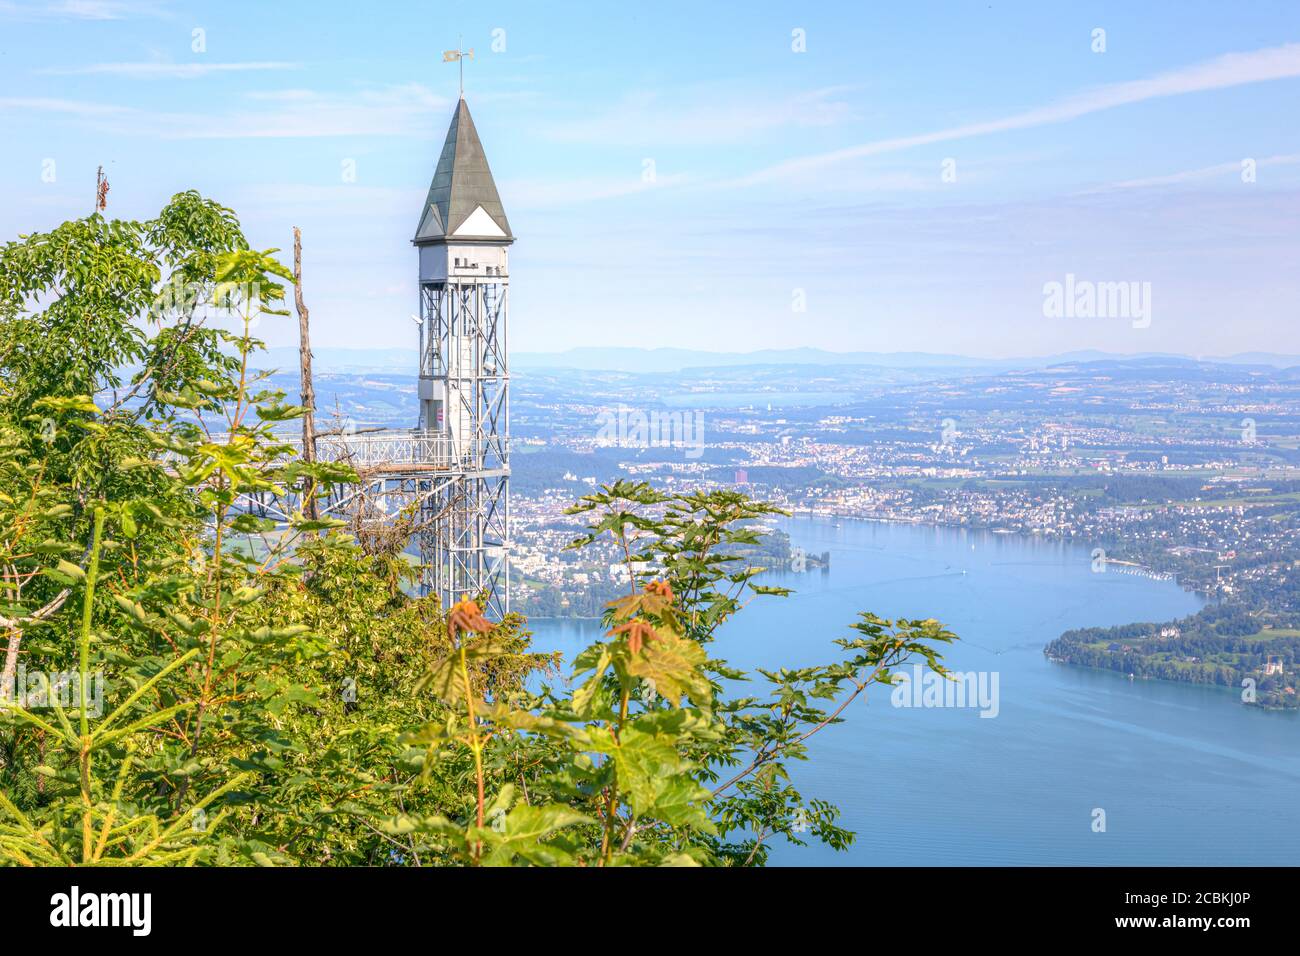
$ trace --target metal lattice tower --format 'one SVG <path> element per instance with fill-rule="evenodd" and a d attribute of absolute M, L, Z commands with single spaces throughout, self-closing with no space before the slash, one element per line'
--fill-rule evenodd
<path fill-rule="evenodd" d="M 508 248 L 514 240 L 474 124 L 463 97 L 457 105 L 413 240 L 419 252 L 420 346 L 418 431 L 435 436 L 448 447 L 449 470 L 421 502 L 430 523 L 420 537 L 422 561 L 427 565 L 428 587 L 448 605 L 464 596 L 488 595 L 488 611 L 500 615 L 509 611 L 508 541 L 509 537 L 509 371 L 507 351 L 508 287 Z"/>
<path fill-rule="evenodd" d="M 452 120 L 413 241 L 419 252 L 419 417 L 414 429 L 358 432 L 350 428 L 318 435 L 314 449 L 319 460 L 345 461 L 354 467 L 360 481 L 334 490 L 321 509 L 322 516 L 349 517 L 357 530 L 402 528 L 416 510 L 415 535 L 423 568 L 422 591 L 436 594 L 446 607 L 463 598 L 487 597 L 485 611 L 498 618 L 509 612 L 509 374 L 507 352 L 508 248 L 514 240 L 467 105 L 462 97 Z M 244 497 L 251 512 L 286 523 L 302 503 L 293 491 L 282 494 L 258 493 Z"/>

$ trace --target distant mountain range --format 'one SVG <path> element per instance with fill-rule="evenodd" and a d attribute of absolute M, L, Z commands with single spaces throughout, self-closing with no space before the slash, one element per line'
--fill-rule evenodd
<path fill-rule="evenodd" d="M 673 348 L 611 348 L 583 347 L 560 352 L 516 352 L 511 357 L 514 368 L 533 369 L 669 373 L 687 369 L 750 366 L 809 365 L 854 365 L 890 368 L 1000 371 L 1043 368 L 1065 363 L 1120 361 L 1181 361 L 1288 368 L 1300 365 L 1300 355 L 1252 352 L 1223 356 L 1188 356 L 1169 353 L 1111 353 L 1095 350 L 1083 350 L 1036 357 L 986 358 L 927 352 L 833 352 L 814 348 L 772 349 L 749 352 L 715 352 Z M 361 349 L 324 347 L 313 349 L 316 370 L 327 372 L 410 372 L 415 375 L 415 349 Z M 292 370 L 299 364 L 296 348 L 271 348 L 266 366 Z"/>
<path fill-rule="evenodd" d="M 1300 356 L 1255 352 L 1220 357 L 1179 355 L 1172 353 L 1110 353 L 1097 350 L 1082 350 L 1043 356 L 984 358 L 938 353 L 913 352 L 834 352 L 811 348 L 733 352 L 713 352 L 668 348 L 651 349 L 629 348 L 577 348 L 557 353 L 520 352 L 512 355 L 512 363 L 519 368 L 572 368 L 588 370 L 671 372 L 689 368 L 727 367 L 751 365 L 857 365 L 894 368 L 936 368 L 1002 370 L 1041 368 L 1059 364 L 1103 361 L 1162 360 L 1274 366 L 1284 368 L 1300 365 Z"/>

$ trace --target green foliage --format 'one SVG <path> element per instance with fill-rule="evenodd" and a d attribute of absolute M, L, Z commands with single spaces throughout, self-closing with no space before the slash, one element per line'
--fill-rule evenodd
<path fill-rule="evenodd" d="M 248 510 L 253 495 L 305 502 L 357 477 L 344 465 L 299 461 L 272 429 L 304 413 L 250 370 L 255 323 L 284 315 L 286 271 L 271 251 L 250 250 L 230 210 L 186 192 L 148 223 L 82 219 L 0 248 L 0 627 L 5 669 L 0 694 L 0 862 L 23 865 L 761 865 L 773 837 L 849 845 L 834 808 L 795 789 L 789 765 L 810 758 L 808 740 L 907 660 L 943 670 L 936 649 L 954 638 L 935 621 L 888 621 L 862 614 L 827 665 L 742 674 L 709 653 L 719 629 L 755 599 L 780 599 L 740 554 L 759 539 L 753 523 L 778 511 L 728 490 L 669 496 L 640 483 L 618 482 L 574 505 L 589 524 L 575 548 L 610 534 L 625 554 L 629 591 L 605 609 L 606 634 L 565 668 L 558 656 L 533 653 L 522 618 L 488 621 L 470 599 L 447 610 L 419 595 L 399 536 L 378 536 L 361 547 L 336 519 L 309 519 L 297 510 L 279 525 Z M 12 680 L 19 672 L 66 675 L 74 696 L 61 684 Z M 209 324 L 215 312 L 237 331 Z"/>

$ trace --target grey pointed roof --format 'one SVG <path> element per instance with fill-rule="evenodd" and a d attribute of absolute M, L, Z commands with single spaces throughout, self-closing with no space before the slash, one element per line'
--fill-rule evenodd
<path fill-rule="evenodd" d="M 486 238 L 500 240 L 513 237 L 480 141 L 466 103 L 462 97 L 452 119 L 443 148 L 421 215 L 414 242 L 420 244 L 441 240 L 449 236 L 461 239 Z M 478 215 L 467 231 L 457 233 L 481 206 L 487 218 Z"/>

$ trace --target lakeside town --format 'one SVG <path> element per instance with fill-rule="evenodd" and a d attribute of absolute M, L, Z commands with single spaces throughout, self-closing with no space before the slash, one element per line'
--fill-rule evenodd
<path fill-rule="evenodd" d="M 797 390 L 726 407 L 716 391 L 688 393 L 708 408 L 637 404 L 605 375 L 605 405 L 549 389 L 527 390 L 516 438 L 513 560 L 516 608 L 532 616 L 593 617 L 628 579 L 613 545 L 581 562 L 564 547 L 582 528 L 564 512 L 578 496 L 618 477 L 646 481 L 668 492 L 727 486 L 777 505 L 793 515 L 953 526 L 1067 541 L 1083 547 L 1092 571 L 1170 579 L 1210 602 L 1192 621 L 1151 623 L 1151 633 L 1164 642 L 1149 662 L 1134 633 L 1074 656 L 1058 642 L 1055 657 L 1150 676 L 1234 685 L 1254 674 L 1266 700 L 1292 707 L 1298 643 L 1290 632 L 1300 619 L 1300 459 L 1296 452 L 1300 388 L 1285 371 L 1221 367 L 1190 378 L 1185 367 L 1154 363 L 1081 364 L 1016 375 L 983 376 L 851 391 L 830 407 L 799 404 Z M 764 556 L 764 567 L 782 568 L 803 555 L 777 530 Z M 1234 652 L 1189 648 L 1206 636 L 1248 644 Z M 823 374 L 820 389 L 843 387 L 854 372 Z M 544 416 L 551 430 L 546 437 L 529 434 L 533 416 Z"/>

